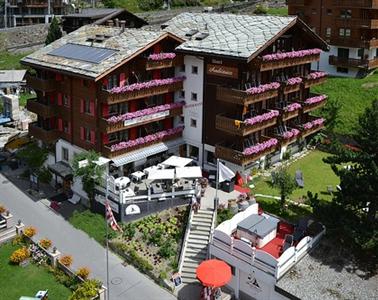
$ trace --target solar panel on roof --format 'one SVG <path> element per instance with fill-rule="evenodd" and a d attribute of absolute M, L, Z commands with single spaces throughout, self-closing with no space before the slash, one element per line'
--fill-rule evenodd
<path fill-rule="evenodd" d="M 55 49 L 48 53 L 49 55 L 67 58 L 97 64 L 113 55 L 117 51 L 110 49 L 82 45 L 72 44 L 68 43 L 56 49 Z"/>

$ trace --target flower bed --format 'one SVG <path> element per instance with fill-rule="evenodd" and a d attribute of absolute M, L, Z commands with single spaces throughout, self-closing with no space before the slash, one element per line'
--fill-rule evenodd
<path fill-rule="evenodd" d="M 321 49 L 316 48 L 314 49 L 310 49 L 295 51 L 279 53 L 268 54 L 263 56 L 262 58 L 264 62 L 269 61 L 274 61 L 283 60 L 289 58 L 300 58 L 313 55 L 317 55 L 321 53 Z"/>
<path fill-rule="evenodd" d="M 157 106 L 137 111 L 133 112 L 129 112 L 121 115 L 115 116 L 113 116 L 107 119 L 107 123 L 114 124 L 123 121 L 129 120 L 140 117 L 155 114 L 159 112 L 163 112 L 176 108 L 184 107 L 185 103 L 183 100 L 182 102 L 178 102 L 167 104 Z"/>
<path fill-rule="evenodd" d="M 272 82 L 267 84 L 266 84 L 258 86 L 259 87 L 253 87 L 246 90 L 246 92 L 248 95 L 252 95 L 259 94 L 272 90 L 276 90 L 280 87 L 280 83 L 276 82 Z"/>
<path fill-rule="evenodd" d="M 285 140 L 293 138 L 299 135 L 300 133 L 301 132 L 297 129 L 293 128 L 293 129 L 287 131 L 282 134 L 284 135 L 282 135 Z"/>
<path fill-rule="evenodd" d="M 302 125 L 305 130 L 308 130 L 314 127 L 317 127 L 323 125 L 325 120 L 323 118 L 320 118 L 316 119 L 312 121 L 306 123 Z"/>
<path fill-rule="evenodd" d="M 244 123 L 248 125 L 253 125 L 261 123 L 272 119 L 277 117 L 279 115 L 279 111 L 276 110 L 272 110 L 268 112 L 261 115 L 256 116 L 245 120 Z"/>
<path fill-rule="evenodd" d="M 253 155 L 264 151 L 277 145 L 278 144 L 278 140 L 274 138 L 272 138 L 268 140 L 253 146 L 246 148 L 243 152 L 244 155 Z"/>
<path fill-rule="evenodd" d="M 325 72 L 311 72 L 313 73 L 309 73 L 307 76 L 308 81 L 309 80 L 313 80 L 325 77 L 326 75 L 327 77 L 327 73 Z"/>
<path fill-rule="evenodd" d="M 138 138 L 134 140 L 130 140 L 125 142 L 121 142 L 117 144 L 112 145 L 110 148 L 111 152 L 113 152 L 126 149 L 145 144 L 162 140 L 166 137 L 174 135 L 183 131 L 184 127 L 182 126 L 183 127 L 179 127 L 171 129 L 161 131 L 154 134 L 148 135 L 147 136 Z"/>
<path fill-rule="evenodd" d="M 321 96 L 317 96 L 306 99 L 304 103 L 307 105 L 310 105 L 322 102 L 327 99 L 327 96 L 325 95 L 319 95 Z"/>
<path fill-rule="evenodd" d="M 183 76 L 179 76 L 181 77 L 177 77 L 162 79 L 155 79 L 150 81 L 138 83 L 133 83 L 135 84 L 128 85 L 121 87 L 115 87 L 110 90 L 111 95 L 112 94 L 118 94 L 136 91 L 138 91 L 150 88 L 155 87 L 167 85 L 183 81 L 187 77 Z"/>
<path fill-rule="evenodd" d="M 289 78 L 286 83 L 290 86 L 295 85 L 302 83 L 302 81 L 303 81 L 301 77 L 292 77 L 294 78 Z"/>
<path fill-rule="evenodd" d="M 292 112 L 297 110 L 301 108 L 302 107 L 301 104 L 297 103 L 291 103 L 293 104 L 289 104 L 286 108 L 285 110 L 289 112 Z"/>
<path fill-rule="evenodd" d="M 173 59 L 177 56 L 176 55 L 175 53 L 159 53 L 157 54 L 151 54 L 148 56 L 148 60 L 157 61 L 165 60 L 169 59 Z"/>

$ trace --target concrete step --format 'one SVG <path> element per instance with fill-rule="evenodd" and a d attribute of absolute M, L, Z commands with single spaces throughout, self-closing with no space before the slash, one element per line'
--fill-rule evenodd
<path fill-rule="evenodd" d="M 196 274 L 194 270 L 194 272 L 188 271 L 190 272 L 186 271 L 182 271 L 181 274 L 181 276 L 183 279 L 186 278 L 196 279 Z"/>
<path fill-rule="evenodd" d="M 192 268 L 196 269 L 198 266 L 198 265 L 203 261 L 199 259 L 195 261 L 196 260 L 191 260 L 187 259 L 189 260 L 184 260 L 183 265 L 183 269 L 184 267 L 187 268 Z"/>
<path fill-rule="evenodd" d="M 202 209 L 198 210 L 197 214 L 195 215 L 203 215 L 203 214 L 212 216 L 213 215 L 213 211 L 209 210 L 200 210 Z"/>
<path fill-rule="evenodd" d="M 191 233 L 193 231 L 201 231 L 205 233 L 205 234 L 209 234 L 211 229 L 211 226 L 197 225 L 191 225 L 190 229 Z"/>
<path fill-rule="evenodd" d="M 203 260 L 206 260 L 206 256 L 201 256 L 203 257 L 185 257 L 184 259 L 184 264 L 183 262 L 184 267 L 186 265 L 196 265 L 200 264 Z"/>
<path fill-rule="evenodd" d="M 198 283 L 200 282 L 196 279 L 190 278 L 186 278 L 182 277 L 182 280 L 184 284 L 189 284 Z"/>
<path fill-rule="evenodd" d="M 195 276 L 196 272 L 196 268 L 198 267 L 198 265 L 193 267 L 187 266 L 184 265 L 181 270 L 181 274 L 183 273 L 190 274 L 194 274 Z"/>
<path fill-rule="evenodd" d="M 13 231 L 9 231 L 5 233 L 0 235 L 0 244 L 1 244 L 9 240 L 14 238 L 16 236 L 16 232 L 14 229 Z"/>
<path fill-rule="evenodd" d="M 211 215 L 207 215 L 203 214 L 203 215 L 196 214 L 194 215 L 193 216 L 193 220 L 212 220 L 212 216 Z"/>
<path fill-rule="evenodd" d="M 189 235 L 189 239 L 206 240 L 208 241 L 209 239 L 209 235 L 194 233 L 190 233 Z"/>
<path fill-rule="evenodd" d="M 195 249 L 207 249 L 207 246 L 209 245 L 205 244 L 189 244 L 188 243 L 187 248 Z M 197 250 L 199 251 L 201 250 Z"/>
<path fill-rule="evenodd" d="M 194 220 L 190 223 L 193 225 L 203 225 L 210 226 L 212 225 L 212 221 L 210 220 Z"/>
<path fill-rule="evenodd" d="M 184 256 L 184 261 L 185 259 L 196 260 L 200 260 L 206 258 L 207 254 L 207 249 L 203 249 L 206 251 L 202 251 L 200 248 L 201 251 L 193 252 L 186 252 Z M 191 250 L 193 250 L 192 248 Z"/>
<path fill-rule="evenodd" d="M 205 255 L 207 254 L 207 248 L 201 249 L 190 248 L 186 248 L 186 250 L 185 254 L 189 255 L 191 254 L 200 255 L 198 254 Z"/>
<path fill-rule="evenodd" d="M 188 241 L 188 245 L 197 244 L 206 245 L 207 247 L 208 243 L 208 240 L 198 239 L 196 239 L 189 237 Z"/>

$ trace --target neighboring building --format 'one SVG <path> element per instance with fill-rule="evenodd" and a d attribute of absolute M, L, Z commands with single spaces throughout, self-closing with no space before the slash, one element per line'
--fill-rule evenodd
<path fill-rule="evenodd" d="M 0 94 L 18 94 L 19 91 L 26 86 L 26 80 L 25 78 L 26 70 L 0 70 Z"/>
<path fill-rule="evenodd" d="M 318 34 L 331 45 L 330 52 L 321 54 L 321 59 L 318 67 L 332 75 L 354 77 L 363 77 L 371 71 L 378 67 L 378 0 L 361 1 L 341 0 L 336 1 L 332 0 L 324 0 L 320 1 L 308 0 L 288 0 L 289 15 L 297 15 L 313 29 Z"/>
<path fill-rule="evenodd" d="M 323 126 L 315 121 L 316 126 L 304 125 L 316 119 L 308 114 L 323 105 L 326 97 L 313 98 L 310 88 L 325 81 L 324 74 L 311 72 L 311 63 L 320 59 L 319 48 L 326 50 L 328 46 L 300 20 L 296 17 L 252 16 L 225 14 L 203 14 L 183 13 L 164 24 L 162 28 L 179 36 L 187 41 L 176 48 L 176 52 L 185 54 L 185 79 L 183 95 L 187 104 L 184 110 L 185 129 L 184 136 L 187 146 L 187 155 L 194 158 L 206 169 L 215 169 L 216 157 L 220 158 L 231 168 L 245 173 L 253 167 L 263 165 L 267 160 L 273 162 L 280 160 L 286 150 L 297 151 L 298 147 L 305 137 L 319 131 Z M 268 54 L 289 52 L 289 55 L 304 55 L 304 57 L 272 57 Z M 266 117 L 265 121 L 254 119 Z M 261 93 L 261 87 L 268 90 Z"/>
<path fill-rule="evenodd" d="M 62 0 L 56 0 L 52 1 L 46 0 L 4 0 L 8 3 L 5 18 L 7 21 L 7 27 L 12 27 L 30 25 L 37 24 L 50 23 L 52 18 L 55 16 L 60 16 L 64 14 L 65 10 L 65 6 L 67 5 L 68 1 Z"/>
<path fill-rule="evenodd" d="M 66 15 L 62 17 L 63 22 L 63 31 L 69 33 L 76 30 L 82 26 L 90 24 L 101 25 L 107 25 L 111 20 L 114 24 L 118 22 L 122 20 L 125 21 L 125 26 L 128 28 L 138 28 L 148 24 L 147 22 L 133 14 L 124 9 L 102 8 L 83 8 L 85 9 L 80 9 L 75 13 Z"/>
<path fill-rule="evenodd" d="M 280 281 L 288 281 L 284 278 L 289 277 L 289 283 L 292 275 L 288 274 L 300 260 L 309 257 L 308 253 L 318 244 L 325 231 L 324 226 L 318 223 L 302 222 L 296 227 L 286 221 L 261 211 L 257 203 L 250 206 L 244 211 L 237 214 L 231 219 L 224 222 L 216 227 L 209 245 L 210 257 L 221 259 L 232 267 L 232 279 L 227 285 L 234 293 L 235 299 L 246 300 L 316 299 L 312 294 L 299 294 L 303 297 L 298 298 L 292 293 L 294 289 L 287 285 L 279 285 Z"/>

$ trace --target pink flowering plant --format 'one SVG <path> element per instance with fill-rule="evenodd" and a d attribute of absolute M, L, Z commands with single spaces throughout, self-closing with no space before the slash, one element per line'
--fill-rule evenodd
<path fill-rule="evenodd" d="M 302 83 L 302 81 L 303 81 L 301 77 L 292 77 L 294 78 L 289 78 L 287 81 L 287 85 L 292 86 L 292 85 L 296 85 Z"/>
<path fill-rule="evenodd" d="M 313 73 L 309 73 L 307 76 L 308 81 L 309 80 L 313 80 L 325 77 L 326 75 L 327 77 L 327 73 L 325 72 L 311 72 Z"/>
<path fill-rule="evenodd" d="M 155 54 L 151 54 L 148 56 L 148 60 L 157 61 L 172 59 L 173 59 L 177 56 L 176 55 L 175 53 L 159 53 Z"/>
<path fill-rule="evenodd" d="M 275 146 L 278 144 L 278 140 L 276 138 L 272 138 L 268 140 L 250 147 L 246 148 L 243 152 L 244 155 L 253 155 L 259 153 Z"/>
<path fill-rule="evenodd" d="M 246 93 L 250 95 L 259 94 L 272 90 L 276 90 L 280 87 L 280 83 L 276 82 L 271 82 L 271 83 L 260 85 L 257 87 L 253 87 L 246 90 Z"/>
<path fill-rule="evenodd" d="M 133 84 L 120 87 L 115 87 L 110 90 L 111 95 L 112 94 L 118 94 L 136 91 L 142 90 L 154 87 L 169 85 L 179 82 L 180 82 L 185 80 L 185 76 L 179 76 L 181 77 L 177 77 L 162 79 L 156 79 L 146 82 L 135 83 Z"/>
<path fill-rule="evenodd" d="M 182 126 L 180 127 L 173 128 L 171 129 L 165 130 L 152 134 L 132 140 L 125 141 L 115 144 L 110 147 L 111 152 L 113 152 L 130 148 L 134 148 L 134 147 L 148 143 L 160 141 L 167 137 L 177 134 L 183 131 L 184 127 Z"/>
<path fill-rule="evenodd" d="M 107 123 L 114 124 L 123 121 L 134 119 L 140 117 L 146 116 L 170 110 L 177 108 L 183 107 L 185 104 L 184 100 L 183 102 L 178 102 L 166 104 L 140 110 L 133 112 L 129 112 L 121 115 L 113 116 L 107 119 Z"/>
<path fill-rule="evenodd" d="M 264 62 L 269 61 L 276 61 L 285 59 L 290 58 L 300 58 L 313 55 L 317 55 L 321 53 L 321 49 L 316 48 L 314 49 L 310 49 L 302 50 L 287 52 L 268 54 L 263 56 L 262 58 Z"/>
<path fill-rule="evenodd" d="M 308 130 L 314 127 L 317 127 L 323 125 L 325 120 L 323 119 L 325 118 L 319 118 L 317 119 L 316 119 L 312 121 L 308 122 L 304 124 L 303 123 L 303 128 L 306 130 Z"/>
<path fill-rule="evenodd" d="M 294 129 L 291 129 L 283 133 L 283 135 L 282 135 L 285 140 L 293 138 L 299 135 L 300 131 L 298 129 L 292 128 Z"/>
<path fill-rule="evenodd" d="M 306 99 L 304 103 L 307 105 L 310 105 L 322 102 L 326 100 L 327 98 L 327 96 L 325 95 L 319 95 L 321 96 L 317 96 Z"/>
<path fill-rule="evenodd" d="M 295 111 L 301 108 L 302 107 L 301 104 L 294 102 L 296 103 L 292 103 L 288 105 L 285 109 L 286 111 L 291 112 Z"/>
<path fill-rule="evenodd" d="M 277 117 L 279 115 L 279 111 L 275 110 L 272 110 L 268 112 L 261 115 L 260 115 L 250 118 L 247 119 L 243 122 L 247 125 L 253 125 L 261 123 L 272 119 Z"/>

